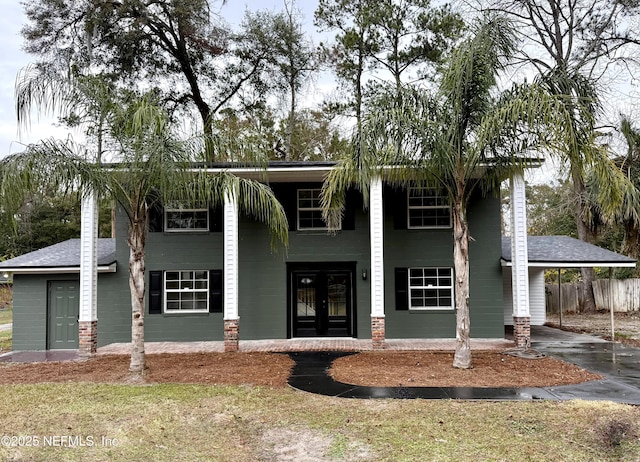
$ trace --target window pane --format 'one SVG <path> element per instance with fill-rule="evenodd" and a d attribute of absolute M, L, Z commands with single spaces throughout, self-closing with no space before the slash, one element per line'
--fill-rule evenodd
<path fill-rule="evenodd" d="M 427 277 L 437 277 L 438 275 L 438 269 L 436 268 L 424 268 L 423 271 L 424 276 Z"/>
<path fill-rule="evenodd" d="M 452 268 L 427 268 L 409 268 L 410 302 L 410 308 L 414 309 L 443 308 L 451 309 L 453 307 L 452 300 L 452 291 L 453 273 Z"/>
<path fill-rule="evenodd" d="M 209 213 L 208 209 L 187 209 L 183 210 L 165 210 L 166 215 L 167 229 L 170 230 L 208 230 L 208 219 Z"/>
<path fill-rule="evenodd" d="M 450 227 L 451 225 L 449 202 L 447 196 L 432 188 L 409 188 L 408 213 L 408 224 L 410 228 L 421 228 Z"/>
<path fill-rule="evenodd" d="M 199 270 L 197 271 L 167 271 L 165 277 L 165 287 L 166 311 L 208 311 L 208 271 Z"/>
<path fill-rule="evenodd" d="M 298 229 L 304 230 L 309 229 L 327 230 L 328 228 L 326 223 L 322 217 L 321 198 L 321 189 L 306 190 L 298 190 L 297 201 L 298 213 L 297 217 L 298 221 L 297 223 Z"/>
<path fill-rule="evenodd" d="M 179 280 L 179 273 L 177 272 L 166 272 L 166 280 L 168 281 Z"/>
<path fill-rule="evenodd" d="M 166 297 L 168 301 L 175 301 L 180 299 L 180 293 L 178 292 L 167 292 Z"/>

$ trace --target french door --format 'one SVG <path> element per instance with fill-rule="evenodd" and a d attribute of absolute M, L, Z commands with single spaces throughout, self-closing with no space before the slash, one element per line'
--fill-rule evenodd
<path fill-rule="evenodd" d="M 318 266 L 308 265 L 296 265 L 289 269 L 291 293 L 289 299 L 289 305 L 291 332 L 291 337 L 314 337 L 318 336 L 335 337 L 349 337 L 354 335 L 354 296 L 353 292 L 354 270 L 343 264 L 331 266 L 324 264 Z"/>

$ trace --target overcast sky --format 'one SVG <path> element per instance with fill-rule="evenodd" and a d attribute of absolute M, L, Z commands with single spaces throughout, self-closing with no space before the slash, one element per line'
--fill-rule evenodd
<path fill-rule="evenodd" d="M 22 38 L 19 31 L 26 20 L 19 0 L 0 0 L 0 159 L 8 154 L 22 151 L 25 144 L 44 138 L 55 136 L 63 137 L 67 136 L 66 131 L 54 125 L 52 120 L 39 120 L 35 116 L 29 130 L 18 133 L 14 107 L 14 88 L 15 80 L 19 70 L 31 62 L 33 58 L 22 51 Z M 239 23 L 246 9 L 257 10 L 257 9 L 282 10 L 283 0 L 227 0 L 226 5 L 221 8 L 221 14 L 232 25 Z M 313 30 L 313 12 L 317 4 L 317 0 L 298 0 L 297 4 L 302 10 L 308 29 Z"/>

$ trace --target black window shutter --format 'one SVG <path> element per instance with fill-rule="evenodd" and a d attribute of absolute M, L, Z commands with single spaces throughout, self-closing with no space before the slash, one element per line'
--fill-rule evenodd
<path fill-rule="evenodd" d="M 355 221 L 356 213 L 358 208 L 362 208 L 362 202 L 360 194 L 354 189 L 350 189 L 346 192 L 345 203 L 345 210 L 342 223 L 342 230 L 355 230 Z"/>
<path fill-rule="evenodd" d="M 163 298 L 162 300 L 163 290 L 163 271 L 149 271 L 149 314 L 162 314 L 162 306 Z"/>
<path fill-rule="evenodd" d="M 395 288 L 396 310 L 408 310 L 409 306 L 408 273 L 408 268 L 395 268 Z"/>
<path fill-rule="evenodd" d="M 160 203 L 156 201 L 149 209 L 148 214 L 149 232 L 162 232 L 164 228 L 164 209 Z"/>
<path fill-rule="evenodd" d="M 223 313 L 223 277 L 222 270 L 210 270 L 209 275 L 209 313 Z"/>
<path fill-rule="evenodd" d="M 223 206 L 219 205 L 216 207 L 209 207 L 209 232 L 223 232 Z"/>
<path fill-rule="evenodd" d="M 289 231 L 295 231 L 297 228 L 297 188 L 295 184 L 286 184 L 282 183 L 280 184 L 272 184 L 271 187 L 276 197 L 283 207 L 287 217 L 289 227 Z"/>
<path fill-rule="evenodd" d="M 394 229 L 407 229 L 407 212 L 408 214 L 407 206 L 408 198 L 406 189 L 390 189 L 390 197 L 393 202 L 392 207 L 393 212 L 394 216 Z"/>

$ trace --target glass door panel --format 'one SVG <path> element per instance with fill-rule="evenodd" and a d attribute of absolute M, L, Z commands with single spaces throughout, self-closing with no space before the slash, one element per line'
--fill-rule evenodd
<path fill-rule="evenodd" d="M 293 271 L 291 279 L 292 285 L 292 317 L 293 327 L 292 336 L 297 337 L 336 336 L 352 336 L 351 322 L 352 318 L 352 273 L 343 271 L 318 270 L 316 271 Z"/>
<path fill-rule="evenodd" d="M 308 275 L 302 275 L 296 277 L 296 296 L 297 316 L 308 317 L 315 317 L 316 313 L 316 276 Z"/>

